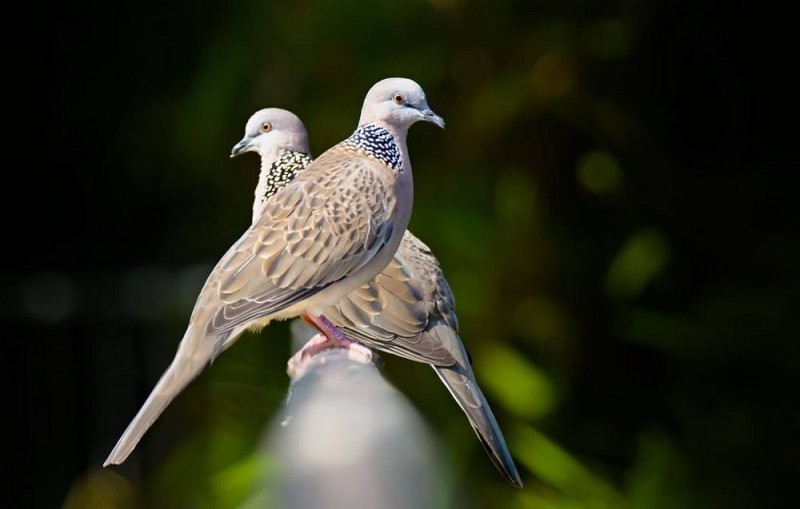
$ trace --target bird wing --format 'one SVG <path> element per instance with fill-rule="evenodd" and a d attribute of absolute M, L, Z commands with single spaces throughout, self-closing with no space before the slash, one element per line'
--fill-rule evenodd
<path fill-rule="evenodd" d="M 261 217 L 226 254 L 220 261 L 206 286 L 204 303 L 198 303 L 196 313 L 205 313 L 208 320 L 207 333 L 217 335 L 230 331 L 255 319 L 275 314 L 315 294 L 330 285 L 353 274 L 370 262 L 390 240 L 393 230 L 392 219 L 396 204 L 394 175 L 382 162 L 335 147 L 321 156 L 294 180 L 269 200 Z"/>
<path fill-rule="evenodd" d="M 510 483 L 521 488 L 522 482 L 497 421 L 475 378 L 468 354 L 459 336 L 453 295 L 436 258 L 425 244 L 410 233 L 406 232 L 395 258 L 383 272 L 370 282 L 351 294 L 330 313 L 326 311 L 325 315 L 346 334 L 374 347 L 408 359 L 429 363 L 463 411 L 495 466 Z"/>
<path fill-rule="evenodd" d="M 375 279 L 355 290 L 333 308 L 325 312 L 325 316 L 344 333 L 350 337 L 381 350 L 403 357 L 440 366 L 452 365 L 457 361 L 460 345 L 456 343 L 458 325 L 454 310 L 455 303 L 452 294 L 439 265 L 429 248 L 410 232 L 406 232 L 394 260 Z M 441 334 L 442 326 L 452 330 L 454 334 Z"/>

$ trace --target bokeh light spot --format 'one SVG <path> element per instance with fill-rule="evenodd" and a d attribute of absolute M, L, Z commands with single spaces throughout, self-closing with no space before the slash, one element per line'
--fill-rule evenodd
<path fill-rule="evenodd" d="M 537 184 L 530 176 L 520 169 L 513 169 L 502 173 L 495 187 L 495 201 L 498 215 L 502 222 L 520 232 L 528 230 L 534 227 L 537 219 Z"/>
<path fill-rule="evenodd" d="M 481 384 L 485 383 L 487 387 L 501 402 L 503 406 L 518 415 L 531 419 L 539 419 L 550 413 L 556 402 L 556 397 L 553 385 L 548 376 L 540 369 L 527 360 L 519 353 L 507 347 L 496 345 L 484 348 L 476 357 L 481 361 L 474 366 L 479 370 Z"/>
<path fill-rule="evenodd" d="M 73 485 L 64 502 L 63 509 L 104 508 L 131 509 L 139 506 L 136 500 L 133 488 L 127 479 L 109 469 L 98 469 L 90 472 L 82 479 L 78 481 Z"/>
<path fill-rule="evenodd" d="M 534 497 L 539 498 L 543 495 L 550 494 L 549 501 L 553 505 L 543 505 L 525 504 L 526 507 L 546 507 L 571 508 L 604 509 L 627 507 L 627 501 L 612 485 L 582 465 L 580 461 L 552 440 L 529 426 L 519 425 L 510 432 L 510 444 L 520 462 L 538 478 L 554 488 L 555 492 L 549 493 L 545 491 L 535 494 Z"/>
<path fill-rule="evenodd" d="M 577 178 L 579 182 L 583 187 L 591 192 L 598 194 L 603 194 L 615 190 L 621 185 L 622 179 L 622 174 L 618 163 L 614 156 L 605 151 L 592 151 L 583 156 L 578 163 L 577 168 Z"/>
<path fill-rule="evenodd" d="M 549 52 L 540 57 L 533 66 L 530 77 L 532 86 L 537 95 L 546 100 L 553 100 L 561 98 L 565 96 L 571 92 L 575 84 L 575 72 L 574 65 L 570 56 L 561 52 Z"/>
<path fill-rule="evenodd" d="M 627 241 L 611 264 L 606 277 L 606 287 L 609 294 L 617 299 L 630 299 L 635 297 L 664 270 L 669 258 L 669 242 L 663 234 L 654 229 L 646 229 L 635 234 Z"/>

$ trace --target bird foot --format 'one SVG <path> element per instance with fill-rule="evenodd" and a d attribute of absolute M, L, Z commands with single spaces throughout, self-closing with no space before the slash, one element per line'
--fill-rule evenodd
<path fill-rule="evenodd" d="M 320 332 L 313 337 L 299 350 L 291 357 L 287 363 L 287 373 L 292 380 L 299 377 L 305 370 L 313 356 L 322 351 L 328 349 L 339 348 L 347 351 L 349 359 L 366 364 L 374 363 L 380 367 L 382 364 L 382 359 L 368 348 L 358 343 L 348 340 L 343 341 L 339 338 L 335 339 L 331 339 Z"/>

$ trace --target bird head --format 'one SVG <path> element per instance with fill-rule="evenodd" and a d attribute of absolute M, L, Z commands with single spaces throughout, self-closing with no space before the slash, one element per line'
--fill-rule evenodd
<path fill-rule="evenodd" d="M 245 136 L 233 148 L 231 152 L 232 158 L 246 152 L 253 151 L 263 156 L 269 153 L 281 149 L 309 153 L 308 138 L 306 128 L 300 119 L 289 111 L 277 108 L 267 108 L 258 111 L 251 116 L 245 127 Z"/>
<path fill-rule="evenodd" d="M 363 125 L 376 122 L 400 129 L 407 129 L 417 121 L 424 121 L 433 123 L 441 128 L 445 126 L 444 120 L 433 112 L 428 105 L 425 94 L 421 86 L 412 80 L 404 78 L 388 78 L 380 81 L 373 86 L 366 95 L 362 109 L 359 125 Z"/>

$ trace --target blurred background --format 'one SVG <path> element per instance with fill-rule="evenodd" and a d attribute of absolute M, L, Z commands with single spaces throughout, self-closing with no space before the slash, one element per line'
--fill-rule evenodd
<path fill-rule="evenodd" d="M 123 467 L 102 470 L 101 463 L 172 357 L 203 281 L 216 261 L 248 225 L 258 157 L 227 158 L 252 112 L 267 105 L 288 108 L 305 120 L 315 155 L 352 133 L 364 94 L 374 82 L 390 75 L 418 80 L 449 127 L 415 126 L 408 135 L 417 192 L 411 227 L 438 255 L 456 297 L 461 334 L 474 359 L 475 369 L 523 473 L 525 491 L 513 490 L 495 471 L 456 405 L 428 367 L 385 356 L 385 376 L 415 404 L 438 438 L 450 475 L 448 488 L 461 507 L 560 508 L 789 507 L 798 475 L 798 338 L 795 307 L 800 300 L 800 243 L 795 208 L 797 185 L 795 90 L 790 90 L 789 19 L 761 4 L 672 1 L 652 2 L 415 0 L 411 1 L 100 1 L 35 4 L 28 38 L 11 43 L 6 106 L 12 113 L 5 206 L 14 250 L 2 271 L 3 358 L 8 410 L 23 417 L 7 418 L 15 479 L 2 507 L 232 508 L 246 498 L 253 475 L 252 455 L 263 429 L 285 400 L 289 333 L 285 323 L 242 338 L 172 404 Z"/>

